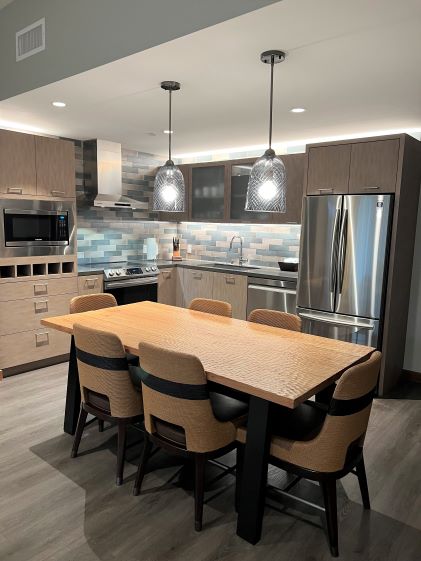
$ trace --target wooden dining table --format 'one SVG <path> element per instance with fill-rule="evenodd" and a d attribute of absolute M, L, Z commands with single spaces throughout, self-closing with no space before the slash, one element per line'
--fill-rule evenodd
<path fill-rule="evenodd" d="M 71 334 L 75 323 L 113 333 L 119 337 L 127 351 L 140 356 L 142 343 L 147 342 L 161 347 L 195 355 L 201 360 L 208 380 L 250 395 L 247 437 L 245 449 L 243 478 L 237 525 L 237 535 L 254 544 L 260 541 L 265 500 L 266 478 L 269 457 L 271 412 L 275 404 L 292 409 L 332 384 L 347 368 L 369 356 L 373 352 L 373 348 L 253 323 L 147 301 L 138 303 L 75 314 L 42 319 L 43 326 Z M 72 336 L 67 387 L 64 427 L 65 433 L 74 434 L 80 406 L 80 394 L 75 347 Z"/>

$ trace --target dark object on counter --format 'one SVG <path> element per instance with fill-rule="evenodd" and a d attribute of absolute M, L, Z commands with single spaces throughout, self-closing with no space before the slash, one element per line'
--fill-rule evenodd
<path fill-rule="evenodd" d="M 299 263 L 288 262 L 278 261 L 278 264 L 281 271 L 290 272 L 297 272 Z"/>

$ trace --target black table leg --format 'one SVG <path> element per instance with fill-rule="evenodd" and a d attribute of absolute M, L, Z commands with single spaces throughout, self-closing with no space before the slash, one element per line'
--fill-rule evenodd
<path fill-rule="evenodd" d="M 67 387 L 64 422 L 64 432 L 73 435 L 75 434 L 80 408 L 80 404 L 81 400 L 78 370 L 77 364 L 75 343 L 74 342 L 74 338 L 72 335 L 69 362 Z"/>
<path fill-rule="evenodd" d="M 265 502 L 265 494 L 267 479 L 268 462 L 270 445 L 270 415 L 271 403 L 254 395 L 250 398 L 247 433 L 247 438 L 245 448 L 240 500 L 236 534 L 250 543 L 255 544 L 260 541 Z"/>

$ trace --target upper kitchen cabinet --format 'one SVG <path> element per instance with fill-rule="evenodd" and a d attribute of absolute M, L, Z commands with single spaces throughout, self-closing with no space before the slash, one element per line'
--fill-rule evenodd
<path fill-rule="evenodd" d="M 25 134 L 4 130 L 0 130 L 0 192 L 5 194 L 26 195 L 36 195 L 36 175 L 35 152 L 35 141 L 33 135 Z"/>
<path fill-rule="evenodd" d="M 307 195 L 340 194 L 348 194 L 349 173 L 351 154 L 351 144 L 336 144 L 338 145 L 318 146 L 309 147 L 308 154 L 307 185 L 306 191 Z"/>
<path fill-rule="evenodd" d="M 281 158 L 284 163 L 286 170 L 287 183 L 286 192 L 286 213 L 272 213 L 272 222 L 280 224 L 301 224 L 301 216 L 303 196 L 304 173 L 306 156 L 303 152 L 302 154 L 296 154 L 282 155 Z"/>
<path fill-rule="evenodd" d="M 230 162 L 230 186 L 228 199 L 228 213 L 230 222 L 261 222 L 265 223 L 271 221 L 271 213 L 265 212 L 246 211 L 245 208 L 248 184 L 251 170 L 256 159 L 247 161 L 245 160 Z"/>
<path fill-rule="evenodd" d="M 37 195 L 58 198 L 62 198 L 75 197 L 75 159 L 74 146 L 72 142 L 59 139 L 55 139 L 42 137 L 35 137 L 36 155 L 37 185 Z"/>
<path fill-rule="evenodd" d="M 190 219 L 194 221 L 196 220 L 213 221 L 223 221 L 226 215 L 225 210 L 225 197 L 226 171 L 227 165 L 223 163 L 215 164 L 205 163 L 207 164 L 199 164 L 191 167 L 190 194 Z"/>
<path fill-rule="evenodd" d="M 391 193 L 395 192 L 397 179 L 399 148 L 400 143 L 398 138 L 394 139 L 371 141 L 352 144 L 351 149 L 350 175 L 349 178 L 349 193 Z"/>
<path fill-rule="evenodd" d="M 175 222 L 186 221 L 189 219 L 189 205 L 190 173 L 190 166 L 186 165 L 179 165 L 177 166 L 183 175 L 184 179 L 185 187 L 185 210 L 182 212 L 159 212 L 159 220 L 166 221 L 171 221 Z"/>

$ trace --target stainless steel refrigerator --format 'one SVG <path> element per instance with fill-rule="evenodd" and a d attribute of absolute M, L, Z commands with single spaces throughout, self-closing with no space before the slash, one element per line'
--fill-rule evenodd
<path fill-rule="evenodd" d="M 351 342 L 379 347 L 381 342 L 384 296 L 386 287 L 391 219 L 393 211 L 393 195 L 330 195 L 305 197 L 301 239 L 299 276 L 297 294 L 297 312 L 302 319 L 304 332 Z"/>

